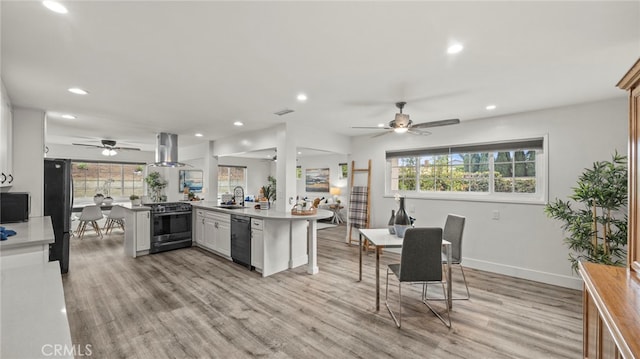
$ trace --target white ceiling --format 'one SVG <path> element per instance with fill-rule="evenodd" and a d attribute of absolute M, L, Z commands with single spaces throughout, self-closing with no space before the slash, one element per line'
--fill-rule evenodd
<path fill-rule="evenodd" d="M 51 114 L 47 129 L 48 143 L 98 143 L 100 139 L 116 139 L 119 145 L 153 150 L 157 131 L 178 133 L 181 146 L 272 126 L 287 120 L 315 128 L 323 128 L 347 135 L 374 133 L 379 130 L 354 130 L 351 126 L 375 126 L 393 119 L 395 101 L 408 101 L 404 111 L 417 123 L 450 118 L 473 119 L 625 96 L 615 85 L 640 54 L 640 2 L 589 1 L 585 2 L 300 2 L 63 1 L 70 13 L 63 15 L 48 11 L 39 1 L 1 1 L 2 77 L 13 105 L 45 110 Z M 454 41 L 464 44 L 465 51 L 453 56 L 445 54 L 447 46 Z M 91 92 L 86 96 L 71 95 L 66 89 L 77 85 Z M 76 120 L 63 120 L 53 114 L 68 113 L 78 116 Z M 305 92 L 309 98 L 305 104 L 295 101 L 297 93 Z M 296 111 L 282 117 L 272 114 L 286 107 Z M 234 120 L 245 122 L 245 127 L 233 127 Z M 484 109 L 490 103 L 499 107 L 491 112 Z M 206 135 L 202 138 L 192 137 L 197 131 Z"/>

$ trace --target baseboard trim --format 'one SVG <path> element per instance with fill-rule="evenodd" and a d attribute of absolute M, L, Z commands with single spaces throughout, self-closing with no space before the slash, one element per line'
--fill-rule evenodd
<path fill-rule="evenodd" d="M 463 258 L 463 266 L 466 267 L 506 275 L 518 278 L 530 280 L 573 289 L 581 290 L 583 282 L 580 278 L 576 277 L 561 275 L 519 267 L 502 264 L 480 260 L 469 258 Z"/>

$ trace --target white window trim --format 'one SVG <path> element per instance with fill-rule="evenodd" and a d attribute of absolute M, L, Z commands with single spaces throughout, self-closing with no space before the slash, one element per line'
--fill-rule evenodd
<path fill-rule="evenodd" d="M 406 198 L 415 199 L 450 200 L 455 201 L 484 202 L 507 203 L 525 204 L 546 205 L 548 202 L 548 182 L 549 178 L 548 171 L 548 159 L 549 155 L 548 134 L 534 137 L 543 138 L 543 146 L 542 153 L 536 153 L 536 184 L 537 192 L 533 194 L 519 193 L 496 193 L 474 192 L 428 192 L 406 191 L 393 191 L 390 189 L 391 181 L 391 167 L 388 160 L 385 159 L 385 193 L 383 197 L 388 198 L 393 198 L 397 194 Z M 493 192 L 493 170 L 490 175 L 490 186 Z M 519 141 L 519 139 L 509 139 L 495 142 L 511 142 Z M 493 158 L 490 156 L 490 162 L 493 163 Z M 419 172 L 415 175 L 419 176 Z"/>

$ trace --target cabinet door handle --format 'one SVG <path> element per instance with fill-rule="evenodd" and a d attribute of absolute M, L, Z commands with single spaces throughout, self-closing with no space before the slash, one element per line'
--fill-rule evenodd
<path fill-rule="evenodd" d="M 1 173 L 2 180 L 1 178 L 0 183 L 3 183 L 1 184 L 5 183 L 7 178 L 5 174 L 3 173 Z"/>
<path fill-rule="evenodd" d="M 214 226 L 216 229 L 220 227 L 218 227 L 218 222 L 215 222 Z"/>
<path fill-rule="evenodd" d="M 9 173 L 9 178 L 10 178 L 8 183 L 12 183 L 14 179 L 12 175 L 10 174 Z"/>

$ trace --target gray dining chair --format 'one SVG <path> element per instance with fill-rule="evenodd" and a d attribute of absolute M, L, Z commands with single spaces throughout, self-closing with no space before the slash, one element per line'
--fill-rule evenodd
<path fill-rule="evenodd" d="M 461 271 L 466 291 L 466 296 L 460 297 L 452 297 L 451 300 L 468 300 L 470 296 L 468 285 L 462 264 L 461 265 L 462 257 L 462 242 L 466 218 L 463 216 L 453 214 L 449 214 L 446 220 L 443 233 L 443 239 L 451 242 L 451 262 L 448 268 L 452 270 L 452 265 L 457 265 Z M 444 300 L 441 298 L 433 298 L 427 296 L 427 284 L 423 288 L 423 296 L 429 300 Z M 446 265 L 447 261 L 445 254 L 442 254 L 442 263 Z"/>
<path fill-rule="evenodd" d="M 443 232 L 441 228 L 410 228 L 406 230 L 402 247 L 400 264 L 390 264 L 387 269 L 386 284 L 385 304 L 397 327 L 401 328 L 402 306 L 402 283 L 425 284 L 432 282 L 440 282 L 445 298 L 447 294 L 444 284 L 443 275 L 443 267 L 441 257 Z M 399 314 L 397 318 L 391 309 L 388 302 L 389 284 L 389 276 L 392 272 L 399 282 L 398 286 L 399 300 Z M 447 327 L 451 327 L 451 320 L 448 305 L 445 305 L 447 314 L 447 321 L 434 309 L 423 295 L 421 300 Z"/>

